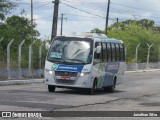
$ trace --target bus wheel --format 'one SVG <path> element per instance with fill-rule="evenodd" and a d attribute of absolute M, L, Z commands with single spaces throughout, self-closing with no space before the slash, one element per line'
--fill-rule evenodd
<path fill-rule="evenodd" d="M 56 87 L 51 85 L 48 85 L 48 91 L 50 92 L 54 92 Z"/>
<path fill-rule="evenodd" d="M 114 79 L 112 87 L 111 85 L 108 90 L 110 91 L 108 92 L 114 92 L 115 91 L 116 83 L 116 79 Z"/>
<path fill-rule="evenodd" d="M 91 88 L 88 90 L 90 95 L 94 95 L 95 94 L 96 86 L 96 81 L 95 79 L 92 87 L 93 88 Z"/>

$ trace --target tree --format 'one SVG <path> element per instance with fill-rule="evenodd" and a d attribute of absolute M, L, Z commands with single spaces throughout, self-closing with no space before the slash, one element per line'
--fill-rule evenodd
<path fill-rule="evenodd" d="M 154 28 L 155 27 L 154 24 L 155 24 L 153 20 L 143 19 L 139 21 L 137 21 L 137 24 L 145 29 L 149 30 L 147 29 L 151 28 Z"/>
<path fill-rule="evenodd" d="M 147 19 L 143 19 L 138 21 L 134 20 L 128 20 L 120 22 L 117 23 L 117 22 L 111 25 L 110 28 L 110 29 L 113 28 L 111 29 L 116 28 L 123 30 L 126 29 L 130 26 L 134 25 L 138 25 L 138 26 L 148 30 L 149 29 L 151 28 L 152 30 L 155 26 L 154 21 L 152 20 Z"/>
<path fill-rule="evenodd" d="M 148 49 L 147 43 L 151 45 L 152 44 L 154 44 L 154 47 L 151 48 L 151 52 L 150 59 L 151 62 L 157 62 L 158 58 L 158 53 L 160 42 L 160 27 L 155 27 L 155 24 L 153 20 L 144 19 L 136 21 L 137 20 L 128 20 L 117 23 L 112 24 L 108 29 L 108 37 L 123 40 L 127 49 L 127 62 L 130 63 L 135 63 L 135 53 L 136 47 L 140 42 L 141 44 L 139 48 L 139 62 L 146 62 L 147 57 L 147 53 Z M 104 31 L 100 30 L 97 28 L 91 31 L 101 31 L 101 33 L 104 33 Z"/>
<path fill-rule="evenodd" d="M 10 14 L 10 12 L 16 5 L 12 2 L 9 0 L 0 0 L 0 20 L 5 20 L 5 14 L 6 16 L 9 12 Z"/>
<path fill-rule="evenodd" d="M 31 24 L 30 20 L 27 19 L 27 18 L 16 16 L 12 16 L 7 18 L 5 23 L 0 26 L 0 35 L 1 35 L 0 37 L 4 37 L 5 38 L 2 42 L 3 51 L 4 50 L 5 50 L 7 45 L 11 39 L 14 39 L 15 41 L 13 45 L 14 47 L 12 48 L 16 51 L 17 48 L 20 42 L 24 39 L 26 40 L 25 44 L 27 45 L 31 44 L 32 41 L 31 36 Z M 36 29 L 35 31 L 36 24 L 34 24 L 33 27 L 33 33 L 34 39 L 38 39 L 36 38 L 40 35 L 38 31 Z"/>
<path fill-rule="evenodd" d="M 26 62 L 24 64 L 26 63 L 27 65 L 28 61 L 28 50 L 29 44 L 33 43 L 32 42 L 31 31 L 31 22 L 27 18 L 16 16 L 11 16 L 6 19 L 5 23 L 3 23 L 0 27 L 0 38 L 3 37 L 4 37 L 4 40 L 0 44 L 2 51 L 6 51 L 7 44 L 8 44 L 11 39 L 14 39 L 12 46 L 11 50 L 12 48 L 11 55 L 12 61 L 16 62 L 17 64 L 18 47 L 18 46 L 21 42 L 21 41 L 25 39 L 26 40 L 25 45 L 23 49 L 23 50 L 26 54 L 23 56 L 22 57 Z M 34 40 L 40 40 L 37 37 L 40 35 L 38 31 L 35 29 L 36 25 L 35 23 L 33 26 L 33 32 Z M 2 52 L 4 53 L 0 56 L 4 56 L 2 57 L 6 58 L 6 52 Z"/>
<path fill-rule="evenodd" d="M 95 29 L 91 30 L 91 33 L 105 33 L 103 31 L 98 28 L 93 28 Z"/>
<path fill-rule="evenodd" d="M 135 51 L 136 47 L 140 42 L 141 44 L 141 45 L 139 49 L 139 62 L 146 62 L 148 48 L 147 43 L 150 44 L 154 44 L 154 48 L 155 49 L 151 48 L 151 56 L 150 61 L 153 62 L 157 62 L 158 54 L 158 46 L 160 39 L 159 31 L 156 31 L 156 29 L 154 29 L 154 24 L 149 22 L 143 22 L 143 19 L 140 23 L 140 21 L 138 21 L 138 25 L 136 21 L 135 23 L 137 24 L 134 24 L 129 25 L 128 23 L 124 22 L 122 23 L 127 23 L 123 25 L 126 26 L 122 28 L 111 27 L 109 31 L 109 37 L 111 37 L 123 40 L 127 49 L 127 62 L 132 63 L 136 62 L 135 61 Z M 119 27 L 121 25 L 120 23 Z"/>

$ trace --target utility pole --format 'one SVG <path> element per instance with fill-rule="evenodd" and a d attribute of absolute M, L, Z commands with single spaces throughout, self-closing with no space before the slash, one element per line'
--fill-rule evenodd
<path fill-rule="evenodd" d="M 54 3 L 54 7 L 53 18 L 52 27 L 51 40 L 53 40 L 53 38 L 57 35 L 57 31 L 58 17 L 58 12 L 59 4 L 59 0 L 56 0 L 51 3 Z"/>
<path fill-rule="evenodd" d="M 62 35 L 63 31 L 63 20 L 66 19 L 67 21 L 67 18 L 63 18 L 63 16 L 66 14 L 61 14 L 61 19 L 60 17 L 61 21 L 61 28 L 60 35 Z"/>
<path fill-rule="evenodd" d="M 34 41 L 33 39 L 35 38 L 33 37 L 33 0 L 31 0 L 31 41 Z M 33 63 L 32 63 L 32 57 L 31 57 L 31 75 L 33 79 Z M 33 54 L 33 50 L 31 49 L 31 54 Z M 31 55 L 32 56 L 32 55 Z"/>
<path fill-rule="evenodd" d="M 31 38 L 33 42 L 33 0 L 31 0 Z"/>
<path fill-rule="evenodd" d="M 116 18 L 117 24 L 119 22 L 119 18 Z"/>
<path fill-rule="evenodd" d="M 110 4 L 110 0 L 108 0 L 108 4 L 106 17 L 106 27 L 105 25 L 106 34 L 106 36 L 108 31 L 107 30 L 108 26 L 109 14 Z"/>

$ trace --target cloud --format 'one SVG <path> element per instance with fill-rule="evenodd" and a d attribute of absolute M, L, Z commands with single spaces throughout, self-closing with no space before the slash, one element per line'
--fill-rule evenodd
<path fill-rule="evenodd" d="M 106 16 L 107 6 L 107 0 L 94 0 L 96 1 L 90 0 L 60 0 L 63 2 L 67 4 L 80 9 L 92 13 L 88 14 L 84 12 L 70 7 L 65 5 L 65 4 L 60 3 L 59 8 L 59 17 L 61 17 L 61 14 L 64 13 L 64 17 L 66 17 L 68 21 L 64 20 L 64 22 L 63 31 L 65 35 L 72 35 L 73 32 L 80 33 L 78 32 L 83 32 L 87 31 L 88 32 L 97 27 L 101 29 L 105 29 L 105 19 L 100 17 L 97 17 L 91 14 L 93 14 L 105 17 Z M 109 20 L 109 25 L 115 22 L 117 17 L 119 20 L 136 19 L 143 19 L 143 18 L 156 20 L 154 21 L 158 24 L 159 19 L 158 19 L 160 11 L 160 6 L 159 8 L 160 1 L 158 0 L 151 1 L 149 0 L 141 0 L 137 1 L 133 0 L 111 0 Z M 49 36 L 51 35 L 52 23 L 53 9 L 54 5 L 51 0 L 33 0 L 34 6 L 34 17 L 35 21 L 37 24 L 37 28 L 40 32 L 42 37 L 46 36 L 45 35 Z M 20 4 L 19 7 L 22 8 L 27 9 L 27 17 L 30 18 L 30 4 Z M 58 22 L 58 36 L 60 33 L 60 19 Z M 21 2 L 28 3 L 30 3 L 30 0 L 21 0 Z"/>
<path fill-rule="evenodd" d="M 50 36 L 51 32 L 51 23 L 52 25 L 51 21 L 41 20 L 39 20 L 36 22 L 37 26 L 37 30 L 40 31 L 41 31 L 41 37 L 45 37 L 46 35 L 49 36 Z"/>

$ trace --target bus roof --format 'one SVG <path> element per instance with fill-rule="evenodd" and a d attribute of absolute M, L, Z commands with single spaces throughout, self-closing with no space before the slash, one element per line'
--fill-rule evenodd
<path fill-rule="evenodd" d="M 100 38 L 93 38 L 95 42 L 102 42 L 115 43 L 122 43 L 123 45 L 123 41 L 122 40 L 118 40 L 113 38 L 104 38 L 106 39 Z"/>
<path fill-rule="evenodd" d="M 77 36 L 85 37 L 89 38 L 87 37 L 96 38 L 106 38 L 108 37 L 104 34 L 97 33 L 93 33 L 85 32 L 86 33 L 82 33 Z"/>
<path fill-rule="evenodd" d="M 104 34 L 96 33 L 92 33 L 86 32 L 88 33 L 82 33 L 77 37 L 90 38 L 94 39 L 95 42 L 103 42 L 116 43 L 123 43 L 123 41 L 122 40 L 118 40 L 113 38 L 109 38 Z"/>
<path fill-rule="evenodd" d="M 88 33 L 82 33 L 79 35 L 75 37 L 76 39 L 76 37 L 79 38 L 91 38 L 91 39 L 95 41 L 93 42 L 102 42 L 115 43 L 122 43 L 123 45 L 123 41 L 122 40 L 118 40 L 113 38 L 109 38 L 104 34 L 94 33 L 90 33 L 86 32 Z M 68 36 L 57 36 L 60 37 L 70 37 Z"/>

